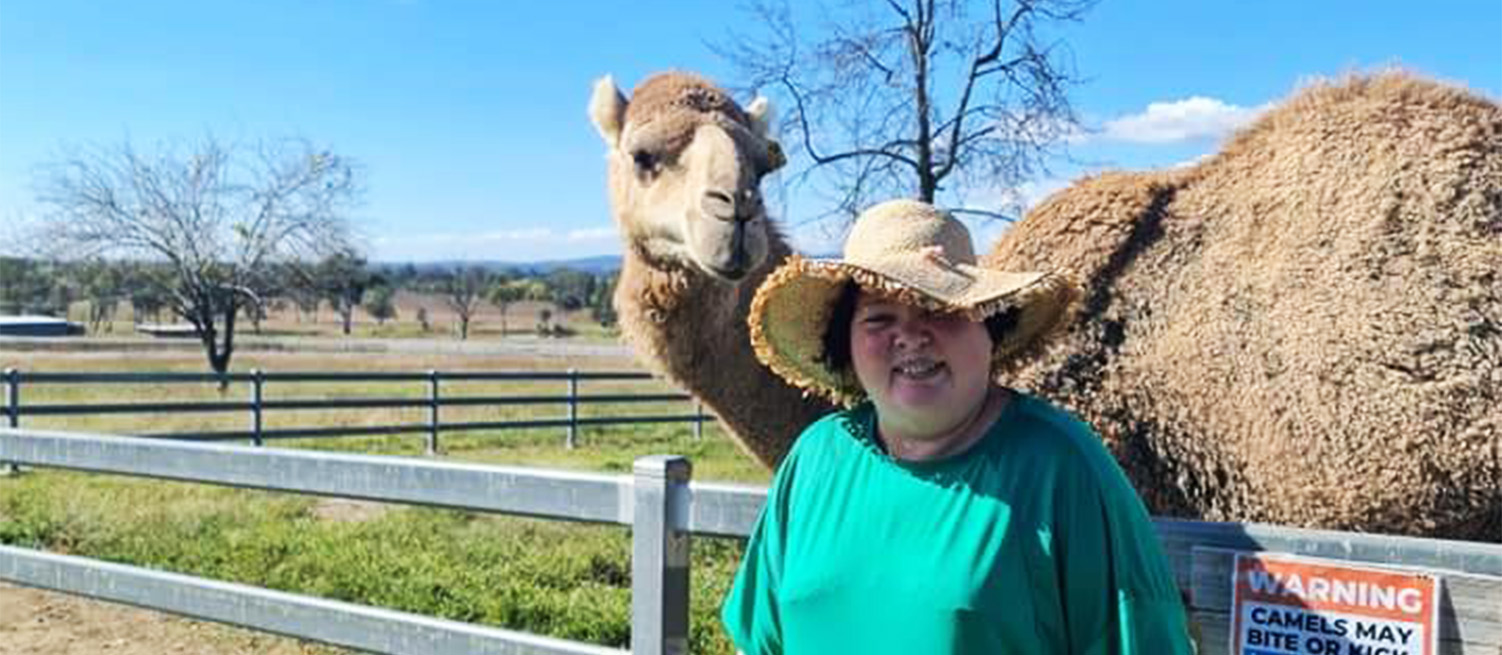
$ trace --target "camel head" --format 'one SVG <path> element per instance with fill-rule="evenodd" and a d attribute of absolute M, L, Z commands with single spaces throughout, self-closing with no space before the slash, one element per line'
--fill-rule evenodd
<path fill-rule="evenodd" d="M 781 149 L 767 134 L 771 108 L 763 97 L 743 109 L 714 84 L 694 75 L 674 72 L 656 75 L 639 84 L 628 102 L 608 75 L 596 83 L 590 106 L 591 118 L 607 145 L 609 191 L 614 215 L 631 248 L 650 260 L 698 269 L 715 278 L 735 282 L 760 265 L 767 256 L 771 230 L 760 191 L 761 178 L 783 164 Z"/>

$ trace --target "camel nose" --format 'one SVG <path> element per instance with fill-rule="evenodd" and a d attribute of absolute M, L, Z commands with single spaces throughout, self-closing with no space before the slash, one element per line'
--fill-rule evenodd
<path fill-rule="evenodd" d="M 763 210 L 761 195 L 757 189 L 753 187 L 736 193 L 715 189 L 707 190 L 701 200 L 701 208 L 706 215 L 725 221 L 745 222 L 759 216 Z"/>
<path fill-rule="evenodd" d="M 757 187 L 753 186 L 742 191 L 740 214 L 746 219 L 753 218 L 763 213 L 762 197 Z"/>

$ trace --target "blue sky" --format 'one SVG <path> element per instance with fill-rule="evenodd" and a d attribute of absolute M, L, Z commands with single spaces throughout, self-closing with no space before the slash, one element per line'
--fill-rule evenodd
<path fill-rule="evenodd" d="M 746 16 L 732 2 L 467 2 L 428 0 L 344 0 L 237 2 L 6 0 L 0 3 L 0 223 L 17 224 L 41 211 L 34 198 L 35 170 L 71 145 L 133 143 L 139 148 L 211 134 L 231 142 L 300 135 L 361 162 L 367 191 L 353 219 L 377 260 L 488 259 L 528 261 L 620 252 L 605 201 L 603 147 L 584 112 L 593 79 L 610 72 L 625 89 L 656 69 L 692 69 L 723 80 L 732 72 L 704 43 L 745 27 Z M 1102 1 L 1086 19 L 1059 32 L 1073 50 L 1076 69 L 1090 80 L 1071 96 L 1084 121 L 1099 132 L 1071 149 L 1076 159 L 1130 169 L 1174 165 L 1213 151 L 1225 133 L 1308 78 L 1397 64 L 1502 98 L 1502 1 L 1452 1 Z M 1088 170 L 1060 163 L 1053 178 L 1029 182 L 1024 195 L 1036 198 Z M 792 234 L 799 248 L 831 250 L 828 230 L 801 227 Z M 1001 228 L 977 226 L 982 248 Z M 796 198 L 785 210 L 803 214 Z"/>

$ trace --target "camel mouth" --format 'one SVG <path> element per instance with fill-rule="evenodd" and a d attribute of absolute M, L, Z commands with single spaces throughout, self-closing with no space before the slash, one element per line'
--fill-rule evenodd
<path fill-rule="evenodd" d="M 738 281 L 747 275 L 748 269 L 743 266 L 726 267 L 708 264 L 707 263 L 704 267 L 708 273 L 718 278 L 733 282 Z"/>
<path fill-rule="evenodd" d="M 692 257 L 699 269 L 709 276 L 728 282 L 735 283 L 746 277 L 762 257 L 752 250 L 751 235 L 745 223 L 737 222 L 730 224 L 715 221 L 708 230 L 697 235 L 702 240 Z"/>

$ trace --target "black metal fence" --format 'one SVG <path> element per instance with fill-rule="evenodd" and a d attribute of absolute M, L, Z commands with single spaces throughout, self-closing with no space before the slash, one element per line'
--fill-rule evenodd
<path fill-rule="evenodd" d="M 583 371 L 523 372 L 430 371 L 422 372 L 268 372 L 260 370 L 230 374 L 155 372 L 27 372 L 11 369 L 4 370 L 6 427 L 21 428 L 23 417 L 117 414 L 175 413 L 242 413 L 249 419 L 247 429 L 133 433 L 139 436 L 207 441 L 246 440 L 261 446 L 267 439 L 424 434 L 426 453 L 438 453 L 440 435 L 445 432 L 550 428 L 563 428 L 565 447 L 576 448 L 580 427 L 653 423 L 691 423 L 695 438 L 702 438 L 703 423 L 710 418 L 699 403 L 685 393 L 581 393 L 582 384 L 588 382 L 650 381 L 654 378 L 645 372 L 587 372 Z M 157 384 L 162 383 L 246 385 L 249 395 L 239 400 L 148 402 L 26 403 L 23 388 L 44 385 L 109 384 Z M 425 409 L 426 421 L 388 425 L 309 426 L 273 429 L 265 427 L 268 413 L 308 410 L 349 410 L 353 409 Z M 267 398 L 268 385 L 312 382 L 335 383 L 412 383 L 421 386 L 422 394 L 406 397 L 314 398 Z M 489 406 L 532 406 L 555 405 L 563 409 L 558 417 L 479 421 L 443 421 L 443 408 Z M 563 394 L 444 395 L 444 383 L 475 382 L 518 382 L 554 381 L 566 385 Z M 580 408 L 586 404 L 685 403 L 691 411 L 685 413 L 626 416 L 580 416 Z"/>

